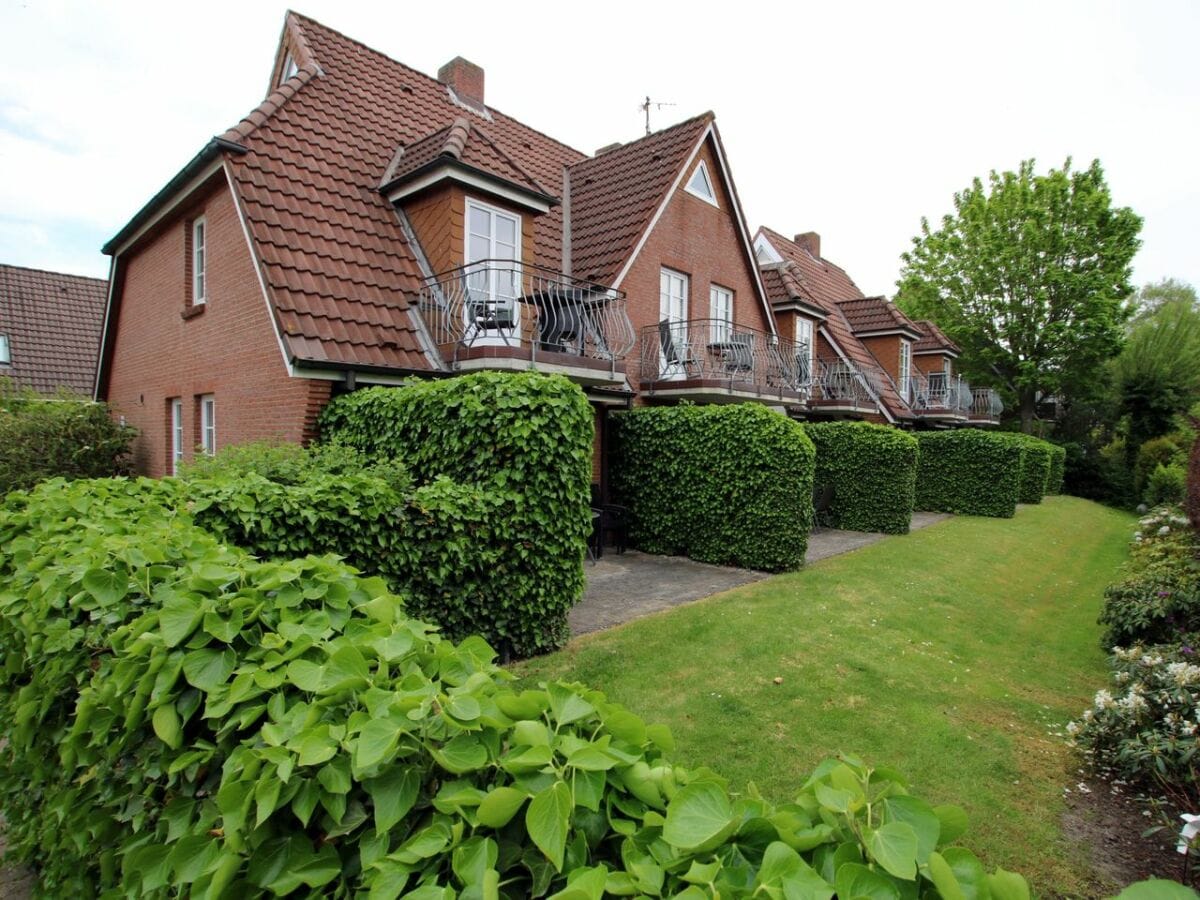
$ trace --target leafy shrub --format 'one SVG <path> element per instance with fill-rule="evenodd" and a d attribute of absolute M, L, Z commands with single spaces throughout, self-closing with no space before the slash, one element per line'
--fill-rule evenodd
<path fill-rule="evenodd" d="M 1151 476 L 1158 466 L 1168 466 L 1174 463 L 1183 463 L 1183 451 L 1174 436 L 1161 436 L 1144 442 L 1138 449 L 1132 473 L 1133 485 L 1136 496 L 1143 498 Z"/>
<path fill-rule="evenodd" d="M 1063 493 L 1067 451 L 1065 447 L 1054 444 L 1048 444 L 1050 455 L 1050 465 L 1045 492 L 1050 495 L 1057 495 Z"/>
<path fill-rule="evenodd" d="M 613 415 L 615 455 L 612 479 L 617 499 L 630 510 L 629 539 L 633 545 L 649 553 L 686 555 L 699 561 L 771 571 L 794 569 L 802 566 L 812 521 L 813 445 L 800 424 L 756 404 L 701 406 L 685 404 L 671 407 L 644 407 Z"/>
<path fill-rule="evenodd" d="M 1109 502 L 1123 506 L 1132 507 L 1138 502 L 1134 490 L 1132 473 L 1129 463 L 1125 438 L 1118 436 L 1100 449 L 1100 453 Z"/>
<path fill-rule="evenodd" d="M 1018 502 L 1025 504 L 1036 504 L 1041 502 L 1048 490 L 1053 455 L 1055 449 L 1054 445 L 1030 435 L 1012 432 L 999 432 L 997 436 L 1013 442 L 1022 448 L 1021 473 Z"/>
<path fill-rule="evenodd" d="M 181 476 L 184 480 L 218 480 L 225 476 L 234 477 L 255 474 L 275 483 L 290 485 L 302 484 L 315 475 L 367 474 L 386 480 L 395 490 L 404 491 L 411 487 L 411 477 L 402 463 L 383 456 L 367 456 L 355 448 L 336 443 L 318 444 L 306 448 L 292 443 L 253 442 L 245 444 L 226 446 L 214 455 L 198 454 L 194 461 L 183 464 Z"/>
<path fill-rule="evenodd" d="M 833 485 L 834 496 L 830 511 L 832 524 L 841 529 L 891 533 L 907 533 L 914 503 L 918 447 L 916 439 L 898 429 L 862 422 L 834 422 L 818 424 L 804 424 L 805 432 L 813 442 L 816 452 L 814 481 L 816 485 Z"/>
<path fill-rule="evenodd" d="M 486 634 L 506 651 L 525 657 L 557 648 L 568 638 L 566 615 L 582 594 L 584 579 L 582 564 L 591 527 L 590 490 L 594 431 L 592 410 L 580 389 L 564 378 L 533 373 L 485 372 L 398 388 L 370 388 L 335 399 L 321 414 L 322 438 L 350 446 L 371 458 L 402 459 L 418 485 L 434 492 L 425 496 L 446 514 L 444 532 L 427 527 L 421 563 L 433 575 L 427 584 L 414 579 L 404 585 L 423 612 L 429 612 L 459 635 L 455 623 L 476 621 L 482 611 L 492 618 Z M 448 506 L 450 495 L 431 486 L 441 475 L 473 492 L 461 521 Z"/>
<path fill-rule="evenodd" d="M 1084 711 L 1080 719 L 1066 726 L 1072 743 L 1082 751 L 1092 766 L 1139 785 L 1162 791 L 1182 809 L 1195 809 L 1200 802 L 1200 782 L 1195 755 L 1200 724 L 1197 719 L 1200 703 L 1200 661 L 1193 647 L 1174 644 L 1163 646 L 1113 648 L 1111 659 L 1114 671 L 1112 688 L 1099 690 L 1091 708 Z"/>
<path fill-rule="evenodd" d="M 1139 520 L 1139 530 L 1134 534 L 1130 560 L 1123 578 L 1106 589 L 1104 606 L 1099 621 L 1108 627 L 1102 639 L 1104 646 L 1165 643 L 1179 639 L 1180 635 L 1200 631 L 1200 541 L 1184 516 L 1175 508 L 1161 507 Z"/>
<path fill-rule="evenodd" d="M 128 471 L 130 446 L 138 431 L 113 420 L 107 406 L 64 393 L 54 398 L 42 398 L 31 392 L 14 390 L 6 379 L 0 379 L 0 497 L 12 490 L 30 488 L 39 481 L 54 477 L 87 478 L 117 475 Z"/>
<path fill-rule="evenodd" d="M 0 541 L 12 551 L 0 558 L 0 647 L 6 658 L 0 693 L 0 789 L 11 852 L 36 865 L 42 891 L 51 895 L 375 897 L 524 896 L 600 897 L 602 893 L 668 896 L 971 896 L 1028 897 L 1023 878 L 1003 871 L 987 876 L 971 851 L 951 845 L 966 827 L 962 809 L 931 806 L 909 794 L 900 775 L 847 758 L 822 762 L 791 803 L 773 806 L 755 794 L 733 798 L 718 774 L 671 764 L 672 736 L 581 685 L 553 683 L 518 693 L 478 637 L 454 646 L 409 617 L 379 579 L 362 579 L 330 556 L 261 562 L 207 534 L 171 505 L 178 493 L 170 484 L 122 481 L 47 483 L 29 495 L 11 495 L 0 512 Z"/>
<path fill-rule="evenodd" d="M 1086 443 L 1076 442 L 1068 442 L 1062 445 L 1065 452 L 1063 492 L 1070 495 L 1102 502 L 1116 502 L 1110 482 L 1108 466 L 1096 447 Z"/>
<path fill-rule="evenodd" d="M 1166 504 L 1180 504 L 1185 500 L 1187 472 L 1180 464 L 1174 463 L 1169 466 L 1157 465 L 1148 479 L 1142 501 L 1151 506 Z"/>
<path fill-rule="evenodd" d="M 1015 513 L 1020 484 L 1022 448 L 1000 434 L 971 430 L 917 432 L 919 455 L 915 509 L 995 517 L 1012 517 Z"/>

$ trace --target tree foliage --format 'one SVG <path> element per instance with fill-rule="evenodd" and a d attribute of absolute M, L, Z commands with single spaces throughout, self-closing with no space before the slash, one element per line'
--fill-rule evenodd
<path fill-rule="evenodd" d="M 937 230 L 924 218 L 913 248 L 904 254 L 897 302 L 909 315 L 932 318 L 962 348 L 968 376 L 1006 389 L 1016 398 L 1024 430 L 1030 431 L 1039 395 L 1070 393 L 1094 382 L 1097 368 L 1121 349 L 1122 325 L 1129 315 L 1131 261 L 1140 244 L 1141 218 L 1126 207 L 1114 207 L 1099 160 L 1081 172 L 1072 169 L 1069 157 L 1062 168 L 1038 176 L 1033 159 L 1022 162 L 1017 172 L 991 173 L 986 186 L 980 179 L 954 197 L 954 214 L 945 216 Z"/>
<path fill-rule="evenodd" d="M 1153 316 L 1166 305 L 1178 303 L 1200 310 L 1200 299 L 1195 288 L 1188 283 L 1172 278 L 1165 278 L 1160 281 L 1146 284 L 1137 293 L 1134 299 L 1135 313 L 1130 324 L 1135 325 Z"/>

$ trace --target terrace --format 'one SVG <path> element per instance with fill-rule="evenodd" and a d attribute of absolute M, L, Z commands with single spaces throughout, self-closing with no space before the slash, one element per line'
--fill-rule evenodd
<path fill-rule="evenodd" d="M 859 414 L 876 412 L 885 374 L 876 366 L 848 361 L 844 359 L 817 359 L 817 370 L 810 401 L 813 412 Z"/>

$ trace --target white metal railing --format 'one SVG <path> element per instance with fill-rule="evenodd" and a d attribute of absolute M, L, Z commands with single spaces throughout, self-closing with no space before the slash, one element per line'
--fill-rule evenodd
<path fill-rule="evenodd" d="M 817 376 L 814 383 L 813 400 L 844 402 L 859 407 L 873 407 L 881 393 L 884 374 L 877 366 L 852 363 L 843 359 L 819 359 L 817 363 Z"/>
<path fill-rule="evenodd" d="M 685 321 L 664 320 L 640 330 L 640 379 L 645 383 L 692 380 L 726 382 L 730 386 L 772 394 L 780 392 L 807 394 L 811 377 L 811 352 L 805 344 L 792 342 L 760 330 L 719 319 L 693 319 Z"/>
<path fill-rule="evenodd" d="M 626 357 L 637 338 L 627 312 L 624 292 L 538 266 L 506 260 L 484 260 L 427 278 L 419 296 L 419 310 L 435 344 L 452 348 L 452 359 L 456 363 L 461 350 L 483 347 L 506 347 L 527 352 L 534 361 L 540 354 L 557 353 L 615 364 Z"/>
<path fill-rule="evenodd" d="M 970 410 L 970 416 L 977 418 L 998 419 L 1003 411 L 1004 407 L 1001 397 L 995 390 L 988 388 L 974 388 L 972 392 L 972 402 Z"/>

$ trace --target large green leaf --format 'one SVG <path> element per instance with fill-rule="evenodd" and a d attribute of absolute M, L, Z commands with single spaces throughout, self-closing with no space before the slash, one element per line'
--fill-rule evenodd
<path fill-rule="evenodd" d="M 357 771 L 365 770 L 385 761 L 396 749 L 402 730 L 391 719 L 371 719 L 358 734 L 354 749 L 354 766 Z"/>
<path fill-rule="evenodd" d="M 83 587 L 95 600 L 103 606 L 111 606 L 125 597 L 129 590 L 129 577 L 112 571 L 94 568 L 86 571 L 82 580 Z"/>
<path fill-rule="evenodd" d="M 483 768 L 489 759 L 487 749 L 475 734 L 464 734 L 456 737 L 449 741 L 439 750 L 431 751 L 434 758 L 443 768 L 454 774 L 463 774 Z"/>
<path fill-rule="evenodd" d="M 194 631 L 203 615 L 203 608 L 198 601 L 188 596 L 175 595 L 165 601 L 159 614 L 159 626 L 165 647 L 172 648 L 177 646 Z"/>
<path fill-rule="evenodd" d="M 152 718 L 152 724 L 155 734 L 174 751 L 180 747 L 182 734 L 180 719 L 173 703 L 167 703 L 158 707 L 155 711 Z"/>
<path fill-rule="evenodd" d="M 184 656 L 182 667 L 185 678 L 192 686 L 206 692 L 211 691 L 225 682 L 235 667 L 237 656 L 231 648 L 221 651 L 206 648 L 192 651 Z"/>
<path fill-rule="evenodd" d="M 420 788 L 421 778 L 418 770 L 410 767 L 393 766 L 378 777 L 365 781 L 364 786 L 373 801 L 375 827 L 377 832 L 386 833 L 408 813 L 414 805 Z"/>
<path fill-rule="evenodd" d="M 558 781 L 535 795 L 530 802 L 525 818 L 526 829 L 531 839 L 553 865 L 557 871 L 561 871 L 573 804 L 570 789 L 564 782 Z"/>
<path fill-rule="evenodd" d="M 1163 879 L 1150 879 L 1132 884 L 1125 888 L 1121 893 L 1117 895 L 1116 900 L 1196 900 L 1200 895 L 1196 891 L 1177 882 Z"/>
<path fill-rule="evenodd" d="M 903 822 L 912 827 L 917 839 L 917 848 L 916 859 L 919 864 L 924 864 L 938 845 L 941 828 L 941 822 L 934 809 L 918 798 L 905 795 L 886 798 L 883 802 L 882 822 Z"/>
<path fill-rule="evenodd" d="M 1021 875 L 998 868 L 996 872 L 987 876 L 987 883 L 992 900 L 1029 900 L 1030 895 L 1027 883 Z"/>
<path fill-rule="evenodd" d="M 948 847 L 939 852 L 951 871 L 966 900 L 987 900 L 990 896 L 985 870 L 976 856 L 969 850 L 959 847 Z"/>
<path fill-rule="evenodd" d="M 953 871 L 940 853 L 935 852 L 931 853 L 928 862 L 928 875 L 940 894 L 941 900 L 966 900 L 966 895 L 960 886 Z"/>
<path fill-rule="evenodd" d="M 728 796 L 720 786 L 711 782 L 699 782 L 687 786 L 677 792 L 668 805 L 663 837 L 667 842 L 683 851 L 694 851 L 729 835 L 737 824 Z"/>
<path fill-rule="evenodd" d="M 866 833 L 866 844 L 871 857 L 892 875 L 904 880 L 913 880 L 916 876 L 917 868 L 918 838 L 913 828 L 905 822 L 892 821 Z"/>
<path fill-rule="evenodd" d="M 837 868 L 835 887 L 838 900 L 901 900 L 901 894 L 897 887 L 884 876 L 859 863 L 845 863 Z"/>
<path fill-rule="evenodd" d="M 519 810 L 528 796 L 525 792 L 512 787 L 502 786 L 493 789 L 487 794 L 477 808 L 477 818 L 480 824 L 494 828 L 500 828 L 507 824 Z"/>

